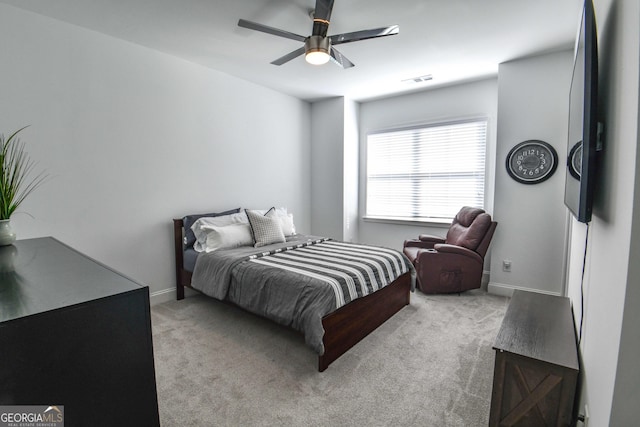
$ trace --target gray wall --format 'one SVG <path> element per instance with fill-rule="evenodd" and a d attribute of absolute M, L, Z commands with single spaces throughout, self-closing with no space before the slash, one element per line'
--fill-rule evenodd
<path fill-rule="evenodd" d="M 343 191 L 344 175 L 344 131 L 345 127 L 344 114 L 344 98 L 339 97 L 313 103 L 311 109 L 311 206 L 311 232 L 316 235 L 342 239 L 343 228 L 344 195 Z"/>
<path fill-rule="evenodd" d="M 573 51 L 568 51 L 538 56 L 500 64 L 498 80 L 498 120 L 496 181 L 494 215 L 499 224 L 492 243 L 491 273 L 489 291 L 509 295 L 514 288 L 525 288 L 559 295 L 563 293 L 566 214 L 564 203 L 564 192 L 569 88 L 571 77 Z M 546 141 L 557 150 L 559 165 L 553 176 L 544 182 L 534 185 L 527 185 L 516 182 L 506 173 L 505 160 L 512 147 L 520 142 L 532 139 Z M 504 272 L 502 268 L 503 260 L 511 260 L 511 272 Z"/>
<path fill-rule="evenodd" d="M 175 287 L 171 219 L 185 214 L 238 207 L 265 208 L 275 205 L 289 207 L 299 231 L 310 231 L 310 104 L 165 54 L 0 4 L 0 44 L 3 61 L 0 83 L 0 132 L 7 134 L 25 125 L 32 125 L 22 135 L 33 158 L 50 173 L 52 179 L 28 198 L 20 210 L 31 215 L 15 213 L 11 221 L 19 239 L 51 235 L 149 286 L 154 296 L 172 296 Z"/>
<path fill-rule="evenodd" d="M 346 241 L 357 241 L 359 232 L 358 225 L 359 212 L 358 207 L 359 183 L 359 112 L 360 104 L 350 100 L 345 100 L 345 124 L 344 147 L 344 189 L 343 201 L 344 205 L 343 238 Z"/>
<path fill-rule="evenodd" d="M 584 314 L 581 348 L 584 378 L 580 407 L 589 406 L 590 426 L 624 426 L 637 425 L 640 414 L 640 372 L 638 368 L 640 317 L 638 309 L 640 305 L 640 197 L 640 177 L 638 166 L 640 162 L 638 122 L 640 112 L 639 101 L 640 4 L 635 0 L 595 0 L 599 39 L 600 73 L 600 109 L 605 122 L 604 164 L 597 185 L 597 193 L 590 230 L 584 286 Z M 580 308 L 580 274 L 586 226 L 574 222 L 571 244 L 572 262 L 568 284 L 568 290 L 575 308 Z M 580 321 L 580 310 L 574 310 L 578 325 Z"/>
<path fill-rule="evenodd" d="M 313 102 L 311 113 L 312 120 L 311 143 L 311 232 L 316 235 L 326 236 L 346 241 L 353 241 L 357 240 L 358 214 L 358 117 L 359 107 L 357 103 L 342 97 Z"/>

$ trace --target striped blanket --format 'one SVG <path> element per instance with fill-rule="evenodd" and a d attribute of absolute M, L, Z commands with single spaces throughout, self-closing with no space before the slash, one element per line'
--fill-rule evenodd
<path fill-rule="evenodd" d="M 376 291 L 387 285 L 401 275 L 409 271 L 411 267 L 409 261 L 397 251 L 387 248 L 335 241 L 327 239 L 319 239 L 250 256 L 250 261 L 255 263 L 278 268 L 314 278 L 329 284 L 335 296 L 336 303 L 335 308 L 339 308 L 347 303 Z"/>
<path fill-rule="evenodd" d="M 229 301 L 253 313 L 263 316 L 304 333 L 307 344 L 319 354 L 324 354 L 322 318 L 342 306 L 359 297 L 365 296 L 389 284 L 403 274 L 413 270 L 410 261 L 400 252 L 386 248 L 334 241 L 314 236 L 296 235 L 284 243 L 270 245 L 257 249 L 249 246 L 198 254 L 192 278 L 192 286 L 205 294 L 218 299 Z"/>

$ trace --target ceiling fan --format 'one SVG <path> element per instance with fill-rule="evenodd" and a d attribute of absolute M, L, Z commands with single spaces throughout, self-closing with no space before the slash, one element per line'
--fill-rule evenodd
<path fill-rule="evenodd" d="M 307 37 L 243 19 L 238 20 L 238 26 L 298 41 L 304 42 L 304 46 L 297 49 L 271 62 L 275 65 L 281 65 L 303 54 L 307 62 L 316 65 L 321 65 L 331 60 L 343 68 L 350 68 L 355 65 L 332 46 L 368 39 L 399 34 L 399 26 L 395 25 L 379 28 L 345 33 L 329 36 L 327 34 L 334 2 L 334 0 L 316 0 L 315 10 L 311 12 L 313 24 L 312 34 Z"/>

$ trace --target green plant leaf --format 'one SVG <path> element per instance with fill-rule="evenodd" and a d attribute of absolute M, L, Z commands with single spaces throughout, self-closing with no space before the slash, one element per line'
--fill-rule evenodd
<path fill-rule="evenodd" d="M 0 133 L 0 219 L 9 219 L 13 213 L 30 194 L 41 185 L 46 180 L 47 176 L 44 171 L 32 176 L 36 164 L 28 155 L 25 149 L 25 144 L 18 139 L 16 135 L 28 126 L 19 129 L 6 139 Z"/>

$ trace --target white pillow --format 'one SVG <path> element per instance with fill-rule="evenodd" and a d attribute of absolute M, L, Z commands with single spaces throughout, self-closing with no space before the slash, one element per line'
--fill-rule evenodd
<path fill-rule="evenodd" d="M 201 246 L 201 251 L 210 252 L 220 249 L 226 249 L 235 248 L 241 246 L 253 245 L 253 238 L 251 234 L 251 229 L 249 223 L 238 223 L 220 227 L 207 225 L 202 228 L 206 231 L 205 244 Z M 193 247 L 198 251 L 198 242 L 196 242 Z"/>
<path fill-rule="evenodd" d="M 294 223 L 293 218 L 293 214 L 290 213 L 285 216 L 280 216 L 276 214 L 280 222 L 281 227 L 284 235 L 287 236 L 291 236 L 296 234 L 295 226 Z"/>
<path fill-rule="evenodd" d="M 194 244 L 194 249 L 199 252 L 203 251 L 206 244 L 207 232 L 206 227 L 221 227 L 236 224 L 248 224 L 248 220 L 246 214 L 243 212 L 233 214 L 214 217 L 203 217 L 194 222 L 191 228 L 195 236 L 196 240 Z"/>

